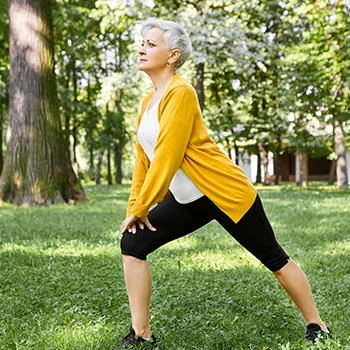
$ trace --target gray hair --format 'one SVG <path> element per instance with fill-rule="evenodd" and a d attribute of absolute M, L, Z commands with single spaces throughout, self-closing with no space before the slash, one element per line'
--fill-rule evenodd
<path fill-rule="evenodd" d="M 150 29 L 154 28 L 158 28 L 165 32 L 164 35 L 164 40 L 167 46 L 168 50 L 178 49 L 181 54 L 179 58 L 175 63 L 175 69 L 180 68 L 191 55 L 192 47 L 190 39 L 187 33 L 183 27 L 177 23 L 172 21 L 156 19 L 155 17 L 144 22 L 142 26 L 141 31 L 143 37 Z"/>

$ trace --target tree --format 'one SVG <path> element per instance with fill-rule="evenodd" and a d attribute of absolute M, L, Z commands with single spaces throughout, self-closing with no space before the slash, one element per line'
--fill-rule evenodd
<path fill-rule="evenodd" d="M 350 32 L 348 22 L 350 10 L 350 5 L 341 0 L 335 1 L 323 0 L 318 2 L 309 1 L 297 4 L 294 9 L 294 30 L 300 33 L 300 43 L 290 48 L 286 60 L 291 66 L 291 74 L 290 85 L 293 92 L 298 97 L 300 129 L 295 131 L 296 141 L 301 149 L 324 149 L 327 142 L 327 136 L 315 143 L 317 138 L 305 140 L 299 137 L 300 133 L 305 135 L 304 129 L 310 125 L 310 121 L 317 119 L 320 125 L 328 125 L 333 128 L 333 134 L 328 132 L 328 138 L 333 137 L 334 157 L 337 161 L 337 177 L 338 187 L 348 187 L 345 139 L 343 135 L 346 123 L 350 118 L 350 114 L 348 110 L 349 98 L 349 89 L 348 85 L 350 65 L 348 58 L 348 53 L 350 45 Z M 321 134 L 322 131 L 320 127 L 316 134 Z"/>
<path fill-rule="evenodd" d="M 1 59 L 0 64 L 0 174 L 3 167 L 3 144 L 5 125 L 7 119 L 9 96 L 8 98 L 9 82 L 9 60 L 8 56 L 9 46 L 9 23 L 7 7 L 7 1 L 3 0 L 0 0 L 0 8 L 4 10 L 0 14 L 0 55 Z"/>
<path fill-rule="evenodd" d="M 10 96 L 8 138 L 6 157 L 0 181 L 0 199 L 6 201 L 27 206 L 53 203 L 87 198 L 71 166 L 61 128 L 54 71 L 54 58 L 52 8 L 51 0 L 46 1 L 24 0 L 9 0 L 10 33 Z"/>

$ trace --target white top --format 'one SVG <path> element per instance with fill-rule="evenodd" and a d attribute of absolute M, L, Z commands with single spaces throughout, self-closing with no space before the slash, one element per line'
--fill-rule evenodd
<path fill-rule="evenodd" d="M 154 156 L 154 150 L 157 140 L 159 132 L 158 107 L 160 100 L 160 98 L 155 105 L 148 110 L 148 106 L 146 108 L 138 129 L 138 140 L 151 163 Z M 179 203 L 184 204 L 192 202 L 198 199 L 204 195 L 190 179 L 180 167 L 175 174 L 170 184 L 170 190 L 171 192 Z"/>

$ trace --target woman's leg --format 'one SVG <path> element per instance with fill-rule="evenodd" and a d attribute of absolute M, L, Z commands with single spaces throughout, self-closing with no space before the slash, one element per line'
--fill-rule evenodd
<path fill-rule="evenodd" d="M 287 264 L 277 271 L 273 271 L 273 273 L 284 288 L 290 297 L 301 312 L 307 324 L 314 323 L 318 324 L 323 330 L 327 331 L 327 327 L 321 319 L 320 317 L 314 301 L 309 283 L 304 273 L 301 269 L 293 260 L 289 260 Z"/>
<path fill-rule="evenodd" d="M 212 220 L 211 213 L 205 211 L 206 203 L 211 203 L 205 196 L 189 204 L 182 205 L 176 202 L 171 194 L 166 199 L 149 212 L 149 219 L 156 231 L 151 231 L 146 227 L 142 230 L 138 228 L 136 234 L 126 232 L 123 236 L 121 242 L 121 248 L 123 256 L 124 272 L 132 319 L 132 325 L 137 335 L 143 338 L 149 338 L 151 334 L 149 318 L 150 302 L 152 287 L 152 281 L 150 269 L 146 259 L 147 255 L 166 243 L 186 235 L 196 230 Z"/>
<path fill-rule="evenodd" d="M 132 326 L 136 334 L 144 338 L 150 338 L 151 334 L 149 318 L 150 301 L 152 289 L 152 279 L 149 265 L 147 260 L 141 260 L 128 255 L 123 255 L 124 274 L 132 317 Z"/>
<path fill-rule="evenodd" d="M 259 197 L 259 195 L 253 205 L 240 221 L 236 224 L 227 216 L 221 212 L 216 215 L 216 220 L 243 246 L 262 262 L 266 267 L 272 271 L 300 311 L 308 324 L 315 323 L 319 325 L 323 330 L 327 329 L 320 317 L 316 307 L 308 281 L 305 275 L 298 265 L 292 260 L 289 257 L 280 246 L 276 240 L 273 230 L 266 215 Z"/>

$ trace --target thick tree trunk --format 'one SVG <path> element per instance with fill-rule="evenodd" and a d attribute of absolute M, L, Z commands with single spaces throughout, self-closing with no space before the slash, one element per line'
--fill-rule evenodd
<path fill-rule="evenodd" d="M 261 162 L 261 164 L 263 168 L 264 179 L 263 184 L 265 185 L 269 185 L 270 183 L 268 171 L 268 156 L 267 152 L 265 148 L 262 144 L 259 144 L 259 150 Z"/>
<path fill-rule="evenodd" d="M 0 100 L 0 175 L 3 168 L 4 159 L 3 158 L 3 133 L 4 115 L 4 105 L 3 105 Z"/>
<path fill-rule="evenodd" d="M 67 153 L 67 149 L 61 128 L 57 97 L 56 82 L 54 74 L 52 15 L 52 6 L 51 1 L 22 0 L 9 0 L 10 31 L 10 96 L 7 152 L 0 182 L 0 199 L 6 201 L 27 206 L 67 201 L 74 199 L 86 199 L 84 192 L 73 170 Z"/>
<path fill-rule="evenodd" d="M 121 142 L 117 141 L 115 145 L 115 159 L 116 177 L 116 183 L 118 184 L 122 184 L 122 179 L 123 175 L 122 168 L 122 146 Z"/>
<path fill-rule="evenodd" d="M 337 121 L 335 124 L 335 138 L 334 142 L 335 152 L 337 156 L 337 165 L 336 169 L 337 181 L 337 187 L 340 188 L 348 188 L 347 166 L 346 157 L 346 151 L 343 131 L 342 127 L 342 123 L 341 123 Z"/>
<path fill-rule="evenodd" d="M 308 155 L 306 150 L 301 150 L 300 154 L 299 155 L 299 163 L 300 177 L 299 183 L 298 185 L 302 187 L 307 187 L 308 185 Z"/>
<path fill-rule="evenodd" d="M 102 163 L 104 151 L 105 151 L 104 148 L 101 148 L 98 157 L 97 171 L 96 176 L 96 184 L 101 184 L 101 177 Z"/>

